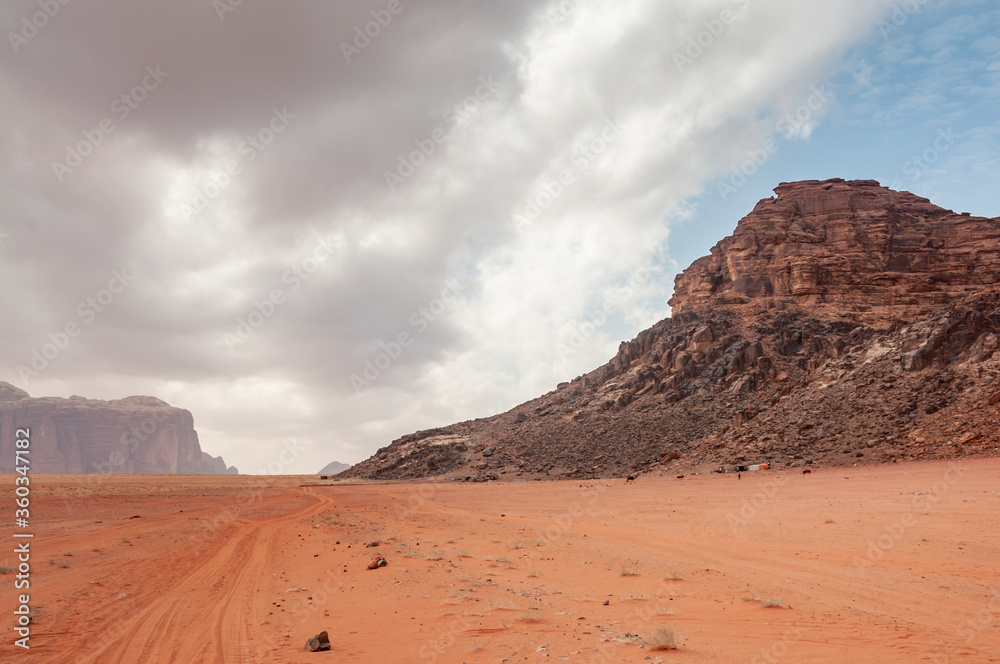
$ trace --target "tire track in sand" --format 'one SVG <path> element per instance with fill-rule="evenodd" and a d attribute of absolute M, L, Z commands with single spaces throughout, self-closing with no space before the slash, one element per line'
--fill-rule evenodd
<path fill-rule="evenodd" d="M 267 567 L 270 549 L 282 526 L 290 521 L 308 518 L 328 508 L 334 501 L 331 497 L 318 494 L 313 489 L 301 489 L 303 493 L 314 500 L 309 505 L 294 512 L 275 516 L 257 522 L 239 522 L 240 530 L 234 534 L 207 560 L 185 574 L 183 579 L 131 619 L 114 628 L 110 636 L 96 638 L 101 644 L 98 649 L 55 660 L 61 664 L 112 662 L 123 664 L 255 664 L 264 660 L 251 656 L 251 626 L 254 594 Z"/>

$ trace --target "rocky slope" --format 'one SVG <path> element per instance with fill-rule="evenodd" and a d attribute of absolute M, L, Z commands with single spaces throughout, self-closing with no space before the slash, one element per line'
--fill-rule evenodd
<path fill-rule="evenodd" d="M 236 468 L 227 466 L 221 457 L 213 457 L 201 450 L 191 413 L 153 397 L 136 396 L 110 401 L 94 400 L 76 396 L 68 398 L 31 398 L 25 391 L 0 381 L 0 472 L 11 472 L 13 468 L 15 428 L 30 427 L 31 473 L 70 473 L 236 474 Z"/>
<path fill-rule="evenodd" d="M 775 198 L 762 200 L 733 233 L 677 277 L 671 305 L 674 314 L 623 345 L 609 363 L 509 412 L 401 437 L 343 475 L 387 480 L 433 476 L 477 480 L 522 477 L 602 477 L 645 472 L 676 473 L 706 472 L 725 465 L 768 462 L 778 467 L 882 462 L 1000 454 L 1000 220 L 954 214 L 910 193 L 888 190 L 871 181 L 834 180 L 781 184 Z"/>

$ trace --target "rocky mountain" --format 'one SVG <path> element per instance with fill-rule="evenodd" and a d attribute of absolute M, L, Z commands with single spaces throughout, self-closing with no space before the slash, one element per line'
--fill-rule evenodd
<path fill-rule="evenodd" d="M 334 475 L 342 472 L 352 467 L 348 464 L 346 464 L 334 461 L 325 466 L 316 474 Z"/>
<path fill-rule="evenodd" d="M 738 223 L 735 233 L 712 248 L 710 256 L 698 259 L 675 280 L 675 294 L 669 302 L 674 314 L 708 310 L 719 306 L 780 304 L 808 310 L 812 316 L 882 324 L 912 318 L 979 291 L 984 285 L 1000 283 L 1000 223 L 945 210 L 916 195 L 883 188 L 875 181 L 836 181 L 781 184 L 775 190 L 777 196 L 759 201 L 752 213 Z"/>
<path fill-rule="evenodd" d="M 435 476 L 473 480 L 549 477 L 589 478 L 646 472 L 677 473 L 708 472 L 724 465 L 769 462 L 774 466 L 833 465 L 999 454 L 1000 439 L 1000 220 L 953 213 L 910 193 L 890 190 L 873 181 L 830 180 L 782 184 L 738 223 L 736 230 L 677 277 L 670 305 L 674 314 L 622 345 L 609 363 L 507 413 L 403 436 L 343 475 L 387 479 Z"/>
<path fill-rule="evenodd" d="M 0 382 L 0 473 L 13 471 L 15 429 L 23 427 L 30 428 L 31 473 L 144 473 L 167 474 L 237 474 L 237 468 L 227 466 L 221 457 L 213 457 L 202 451 L 190 411 L 172 407 L 160 399 L 147 396 L 134 396 L 118 400 L 104 401 L 75 396 L 68 398 L 32 398 L 25 392 L 5 382 Z"/>

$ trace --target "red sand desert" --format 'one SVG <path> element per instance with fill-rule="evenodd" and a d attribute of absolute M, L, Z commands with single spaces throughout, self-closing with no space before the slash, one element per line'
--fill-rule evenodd
<path fill-rule="evenodd" d="M 745 474 L 623 480 L 465 484 L 347 484 L 297 477 L 107 476 L 85 485 L 78 476 L 32 476 L 31 606 L 36 612 L 28 652 L 14 646 L 14 573 L 0 575 L 2 603 L 9 627 L 0 650 L 0 661 L 33 663 L 468 662 L 859 662 L 1000 662 L 1000 459 Z M 683 634 L 676 650 L 652 650 L 646 641 L 660 627 Z M 333 652 L 306 653 L 304 643 L 323 629 L 329 631 Z M 2 476 L 4 501 L 13 504 L 14 477 Z M 376 554 L 386 557 L 388 566 L 369 571 L 367 565 Z M 9 546 L 0 561 L 5 568 L 18 566 Z"/>

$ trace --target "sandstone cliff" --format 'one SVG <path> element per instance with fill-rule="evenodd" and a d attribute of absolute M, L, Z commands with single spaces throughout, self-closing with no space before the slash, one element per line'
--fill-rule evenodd
<path fill-rule="evenodd" d="M 738 223 L 735 233 L 712 248 L 710 256 L 699 258 L 675 280 L 675 294 L 669 302 L 674 314 L 736 304 L 793 305 L 808 308 L 812 316 L 851 320 L 884 322 L 921 315 L 991 284 L 1000 283 L 1000 220 L 974 217 L 945 210 L 913 194 L 883 188 L 875 181 L 839 181 L 784 183 L 775 188 L 777 196 L 760 201 L 752 212 Z"/>
<path fill-rule="evenodd" d="M 15 428 L 31 427 L 31 473 L 76 473 L 236 474 L 236 468 L 227 468 L 221 457 L 214 458 L 201 451 L 191 412 L 174 407 L 155 397 L 136 396 L 110 401 L 94 400 L 76 396 L 68 398 L 31 398 L 25 391 L 0 381 L 0 472 L 11 472 L 13 465 Z"/>
<path fill-rule="evenodd" d="M 1000 220 L 955 214 L 914 195 L 885 189 L 870 181 L 835 181 L 780 184 L 777 198 L 762 200 L 733 233 L 676 278 L 672 316 L 624 343 L 609 363 L 505 414 L 403 436 L 343 475 L 391 479 L 436 476 L 475 480 L 521 477 L 601 477 L 643 472 L 672 473 L 706 472 L 722 465 L 765 462 L 783 466 L 865 463 L 1000 454 Z"/>

